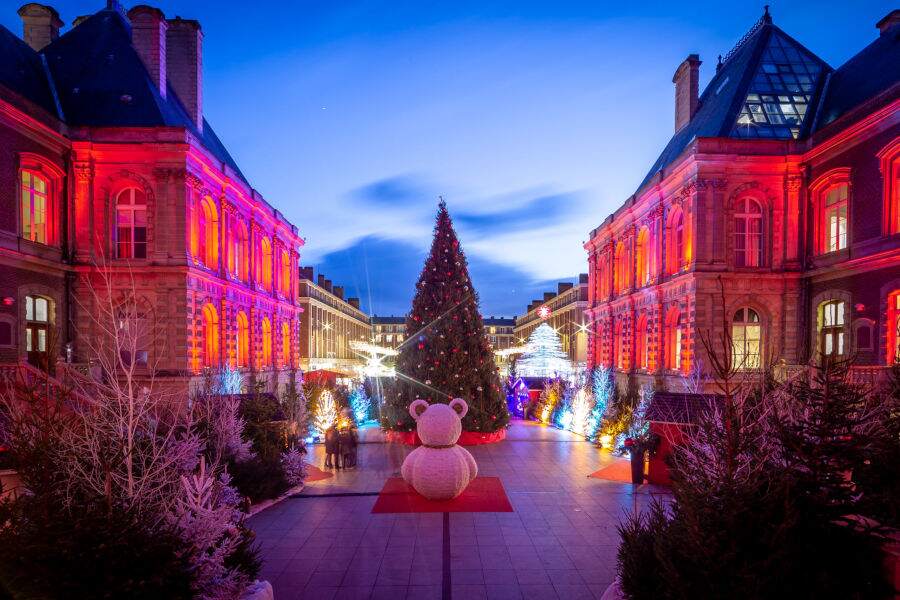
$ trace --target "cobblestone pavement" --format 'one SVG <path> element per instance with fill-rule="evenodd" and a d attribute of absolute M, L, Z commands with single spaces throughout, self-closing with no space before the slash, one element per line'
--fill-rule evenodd
<path fill-rule="evenodd" d="M 627 512 L 643 509 L 661 489 L 595 479 L 586 476 L 615 459 L 572 434 L 530 423 L 514 422 L 504 443 L 469 448 L 479 464 L 479 475 L 500 477 L 514 509 L 514 513 L 450 513 L 446 524 L 444 514 L 370 514 L 377 495 L 387 478 L 397 474 L 408 449 L 402 445 L 383 443 L 377 428 L 364 430 L 357 469 L 337 472 L 333 478 L 308 484 L 301 497 L 288 499 L 250 518 L 250 526 L 256 531 L 264 562 L 261 577 L 274 583 L 276 600 L 303 598 L 346 599 L 440 599 L 599 598 L 614 577 L 618 533 L 615 527 Z M 317 445 L 310 454 L 310 461 L 321 467 L 324 461 L 324 449 Z"/>

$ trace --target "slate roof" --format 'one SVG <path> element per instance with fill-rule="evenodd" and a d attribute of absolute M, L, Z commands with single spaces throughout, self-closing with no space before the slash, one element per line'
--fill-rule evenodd
<path fill-rule="evenodd" d="M 131 29 L 127 18 L 116 7 L 102 9 L 68 31 L 38 53 L 1 26 L 0 33 L 0 83 L 56 115 L 51 89 L 55 90 L 62 108 L 63 119 L 69 126 L 103 127 L 183 127 L 189 130 L 211 154 L 227 165 L 247 184 L 246 179 L 229 153 L 205 118 L 202 132 L 197 129 L 171 86 L 167 86 L 166 98 L 162 97 L 131 42 Z"/>
<path fill-rule="evenodd" d="M 3 58 L 0 62 L 0 84 L 11 90 L 55 117 L 59 117 L 57 109 L 44 65 L 40 55 L 33 51 L 24 41 L 0 24 L 0 54 Z"/>
<path fill-rule="evenodd" d="M 694 424 L 698 422 L 699 417 L 715 403 L 721 400 L 720 396 L 713 394 L 703 394 L 660 392 L 655 392 L 645 415 L 646 420 L 650 422 L 688 424 Z"/>
<path fill-rule="evenodd" d="M 488 326 L 515 326 L 515 318 L 493 317 L 489 317 L 483 319 L 484 324 Z"/>
<path fill-rule="evenodd" d="M 827 126 L 857 106 L 897 86 L 900 81 L 900 26 L 894 26 L 846 62 L 833 73 L 826 85 L 823 103 L 816 124 L 817 130 Z"/>
<path fill-rule="evenodd" d="M 688 124 L 674 134 L 638 187 L 638 192 L 658 173 L 674 162 L 694 139 L 701 137 L 726 137 L 732 134 L 736 121 L 759 66 L 761 57 L 773 35 L 778 35 L 795 46 L 811 60 L 816 61 L 826 71 L 832 70 L 827 64 L 774 24 L 767 13 L 748 32 L 728 54 L 714 76 L 700 96 L 697 110 Z M 817 105 L 820 93 L 816 93 L 810 103 L 811 108 Z M 807 130 L 813 119 L 809 118 L 804 123 Z"/>

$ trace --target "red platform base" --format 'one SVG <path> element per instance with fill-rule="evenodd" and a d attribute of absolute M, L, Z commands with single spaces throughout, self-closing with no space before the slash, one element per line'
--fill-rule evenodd
<path fill-rule="evenodd" d="M 446 501 L 431 501 L 422 496 L 400 477 L 392 477 L 387 480 L 372 509 L 372 513 L 422 513 L 465 512 L 514 512 L 499 478 L 495 477 L 477 477 L 457 498 Z"/>
<path fill-rule="evenodd" d="M 463 431 L 457 443 L 463 446 L 470 446 L 494 443 L 504 440 L 506 436 L 506 429 L 501 429 L 491 433 Z M 386 430 L 384 434 L 385 441 L 394 442 L 417 446 L 422 445 L 416 431 L 406 432 Z"/>

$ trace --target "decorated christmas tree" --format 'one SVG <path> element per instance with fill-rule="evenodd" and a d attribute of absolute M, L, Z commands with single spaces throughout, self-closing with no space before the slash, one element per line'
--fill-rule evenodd
<path fill-rule="evenodd" d="M 396 366 L 397 375 L 392 389 L 387 395 L 382 424 L 387 430 L 414 431 L 415 423 L 408 413 L 408 405 L 417 398 L 446 403 L 456 397 L 464 398 L 470 408 L 462 422 L 465 431 L 494 432 L 508 424 L 509 416 L 491 347 L 484 332 L 483 321 L 478 308 L 478 297 L 472 285 L 467 268 L 467 262 L 454 230 L 445 203 L 440 201 L 431 251 L 416 285 L 416 292 L 406 324 L 407 339 L 401 347 Z"/>
<path fill-rule="evenodd" d="M 572 370 L 572 364 L 567 355 L 562 349 L 558 333 L 546 323 L 542 323 L 531 334 L 526 345 L 528 349 L 518 360 L 516 364 L 517 374 L 522 377 L 541 377 L 548 378 L 568 376 Z"/>

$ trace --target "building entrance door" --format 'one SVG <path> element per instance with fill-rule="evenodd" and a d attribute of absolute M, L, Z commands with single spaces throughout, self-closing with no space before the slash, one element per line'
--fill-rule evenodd
<path fill-rule="evenodd" d="M 25 337 L 25 344 L 28 363 L 45 370 L 49 367 L 49 348 L 50 344 L 49 337 L 49 301 L 44 297 L 26 296 Z"/>

